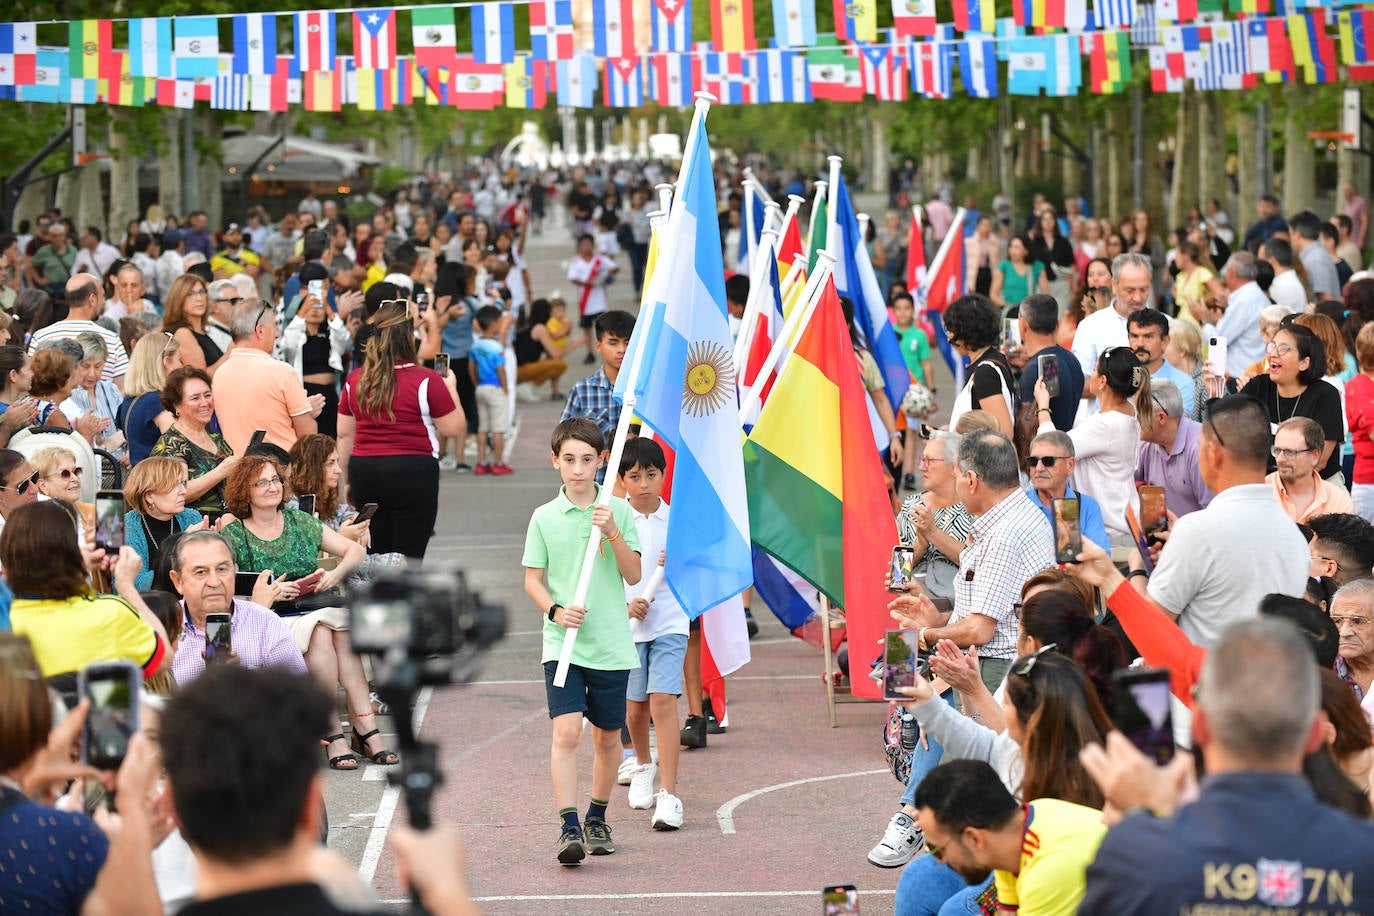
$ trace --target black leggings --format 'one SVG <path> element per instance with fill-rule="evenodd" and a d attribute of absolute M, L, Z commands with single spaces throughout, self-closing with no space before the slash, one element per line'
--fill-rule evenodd
<path fill-rule="evenodd" d="M 478 430 L 478 409 L 475 394 L 475 389 L 469 373 L 469 357 L 451 358 L 450 370 L 455 373 L 455 386 L 459 402 L 464 412 L 467 423 L 469 434 L 475 434 Z M 461 464 L 464 460 L 464 455 L 458 454 L 455 459 Z"/>
<path fill-rule="evenodd" d="M 439 488 L 439 471 L 437 461 L 429 455 L 395 455 L 371 457 L 353 456 L 349 463 L 349 482 L 353 504 L 359 509 L 368 503 L 377 503 L 379 507 L 371 522 L 371 554 L 399 552 L 410 558 L 423 559 L 437 518 L 437 500 Z"/>

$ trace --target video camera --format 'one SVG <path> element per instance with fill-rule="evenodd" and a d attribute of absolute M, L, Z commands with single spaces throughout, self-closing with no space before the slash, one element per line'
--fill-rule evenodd
<path fill-rule="evenodd" d="M 379 698 L 390 706 L 399 742 L 401 764 L 387 772 L 389 781 L 403 790 L 410 824 L 421 831 L 431 826 L 430 803 L 434 789 L 442 782 L 435 743 L 418 740 L 412 709 L 420 686 L 469 683 L 477 674 L 483 652 L 505 636 L 506 612 L 503 606 L 486 603 L 470 588 L 464 573 L 403 568 L 379 573 L 376 578 L 354 589 L 350 596 L 351 621 L 350 640 L 354 652 L 375 657 L 374 686 Z"/>

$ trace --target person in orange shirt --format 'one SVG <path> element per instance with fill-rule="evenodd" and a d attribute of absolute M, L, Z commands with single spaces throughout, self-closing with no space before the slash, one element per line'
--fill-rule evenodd
<path fill-rule="evenodd" d="M 1288 516 L 1300 524 L 1317 515 L 1353 512 L 1353 502 L 1350 494 L 1344 487 L 1322 479 L 1316 469 L 1326 440 L 1322 428 L 1316 421 L 1306 417 L 1292 417 L 1278 425 L 1272 450 L 1278 469 L 1267 475 L 1266 482 L 1272 486 L 1278 501 Z"/>

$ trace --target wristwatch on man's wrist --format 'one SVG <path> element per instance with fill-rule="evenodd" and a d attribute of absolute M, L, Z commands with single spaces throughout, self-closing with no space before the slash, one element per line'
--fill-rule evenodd
<path fill-rule="evenodd" d="M 555 615 L 558 610 L 564 607 L 560 604 L 556 603 L 551 605 L 547 613 L 548 620 L 552 622 L 555 620 Z"/>

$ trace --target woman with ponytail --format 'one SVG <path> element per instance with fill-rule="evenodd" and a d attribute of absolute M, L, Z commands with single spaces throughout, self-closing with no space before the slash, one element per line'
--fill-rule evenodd
<path fill-rule="evenodd" d="M 1091 392 L 1098 402 L 1098 412 L 1079 422 L 1068 434 L 1074 443 L 1076 460 L 1073 483 L 1077 490 L 1094 498 L 1099 503 L 1112 547 L 1135 544 L 1125 520 L 1127 505 L 1135 509 L 1137 501 L 1134 479 L 1141 432 L 1150 428 L 1153 412 L 1148 371 L 1129 347 L 1116 347 L 1103 352 L 1098 359 L 1094 372 L 1085 383 L 1085 394 Z M 1050 396 L 1042 381 L 1038 382 L 1035 391 L 1040 420 L 1039 433 L 1055 430 L 1049 408 Z"/>
<path fill-rule="evenodd" d="M 371 502 L 379 506 L 371 522 L 370 553 L 398 552 L 415 559 L 423 559 L 436 520 L 439 482 L 438 436 L 456 437 L 466 426 L 465 415 L 457 403 L 452 372 L 446 378 L 417 364 L 413 321 L 407 300 L 389 300 L 381 305 L 372 322 L 376 330 L 367 343 L 363 365 L 351 373 L 340 396 L 338 432 L 339 461 L 344 474 L 346 501 L 362 508 Z"/>

